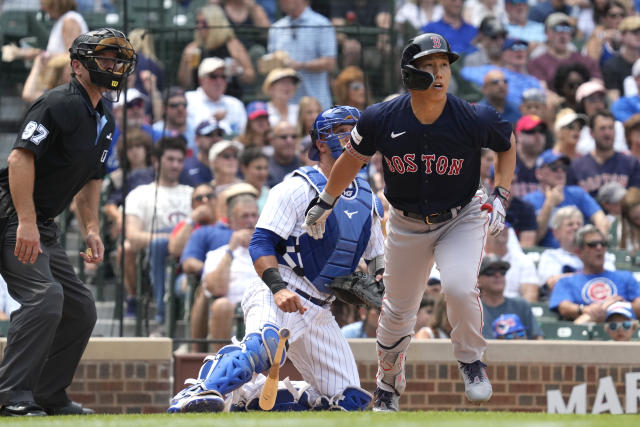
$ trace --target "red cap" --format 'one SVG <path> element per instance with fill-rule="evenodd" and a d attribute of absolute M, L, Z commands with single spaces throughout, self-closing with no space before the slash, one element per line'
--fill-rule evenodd
<path fill-rule="evenodd" d="M 537 115 L 525 115 L 519 119 L 517 123 L 515 129 L 516 133 L 520 133 L 522 131 L 527 131 L 533 129 L 537 126 L 541 124 L 546 127 L 546 123 Z"/>

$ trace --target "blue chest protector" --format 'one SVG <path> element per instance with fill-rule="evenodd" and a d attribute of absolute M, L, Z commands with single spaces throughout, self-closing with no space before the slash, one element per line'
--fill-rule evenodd
<path fill-rule="evenodd" d="M 364 179 L 357 177 L 354 186 L 347 188 L 338 201 L 327 219 L 323 238 L 317 241 L 305 233 L 297 237 L 290 237 L 279 245 L 278 262 L 292 268 L 297 275 L 306 277 L 319 291 L 326 293 L 331 292 L 327 286 L 334 278 L 352 273 L 356 268 L 370 238 L 372 214 L 376 213 L 382 218 L 383 212 L 380 201 L 373 193 L 369 185 Z M 303 177 L 320 194 L 328 181 L 317 169 L 308 166 L 297 169 L 294 174 Z"/>

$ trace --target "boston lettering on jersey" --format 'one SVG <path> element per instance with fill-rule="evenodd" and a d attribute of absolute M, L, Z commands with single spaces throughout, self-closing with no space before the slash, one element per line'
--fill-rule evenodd
<path fill-rule="evenodd" d="M 588 192 L 592 195 L 596 195 L 600 187 L 607 183 L 612 182 L 617 182 L 626 188 L 628 184 L 629 178 L 627 175 L 623 175 L 612 173 L 604 173 L 592 176 L 585 179 L 578 180 L 578 185 Z"/>
<path fill-rule="evenodd" d="M 476 192 L 480 181 L 480 152 L 483 147 L 490 148 L 497 152 L 505 151 L 510 148 L 511 125 L 507 122 L 491 107 L 470 104 L 461 99 L 449 94 L 442 114 L 433 123 L 423 124 L 414 115 L 408 93 L 387 102 L 376 104 L 366 109 L 352 132 L 350 141 L 346 148 L 351 154 L 365 162 L 378 151 L 382 154 L 385 183 L 385 194 L 391 205 L 398 209 L 426 215 L 468 203 Z"/>
<path fill-rule="evenodd" d="M 464 159 L 449 158 L 445 155 L 441 155 L 436 158 L 436 154 L 422 154 L 421 159 L 425 166 L 424 173 L 428 175 L 434 173 L 441 175 L 459 175 L 461 171 Z M 387 156 L 383 157 L 391 173 L 397 173 L 401 174 L 408 173 L 414 173 L 418 172 L 418 167 L 415 161 L 416 155 L 412 153 L 401 156 L 393 155 L 390 160 Z"/>

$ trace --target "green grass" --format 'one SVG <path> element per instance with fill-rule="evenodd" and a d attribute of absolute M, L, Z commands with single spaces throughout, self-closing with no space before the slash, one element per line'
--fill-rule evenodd
<path fill-rule="evenodd" d="M 376 414 L 371 412 L 351 413 L 329 412 L 294 413 L 240 413 L 171 415 L 167 414 L 141 415 L 99 415 L 83 417 L 45 417 L 38 419 L 0 419 L 0 425 L 9 425 L 17 427 L 137 427 L 299 427 L 375 427 L 382 426 L 405 427 L 448 427 L 461 426 L 478 427 L 482 426 L 499 427 L 526 427 L 549 426 L 596 427 L 594 426 L 612 427 L 640 426 L 640 415 L 571 415 L 518 413 L 508 412 L 430 412 L 405 412 L 394 414 Z"/>

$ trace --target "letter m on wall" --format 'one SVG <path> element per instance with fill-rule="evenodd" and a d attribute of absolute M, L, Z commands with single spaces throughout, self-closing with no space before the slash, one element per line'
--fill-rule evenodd
<path fill-rule="evenodd" d="M 552 413 L 569 414 L 567 413 L 586 414 L 587 402 L 587 384 L 581 384 L 574 387 L 573 388 L 567 404 L 565 404 L 560 390 L 551 390 L 547 391 L 547 412 Z"/>

